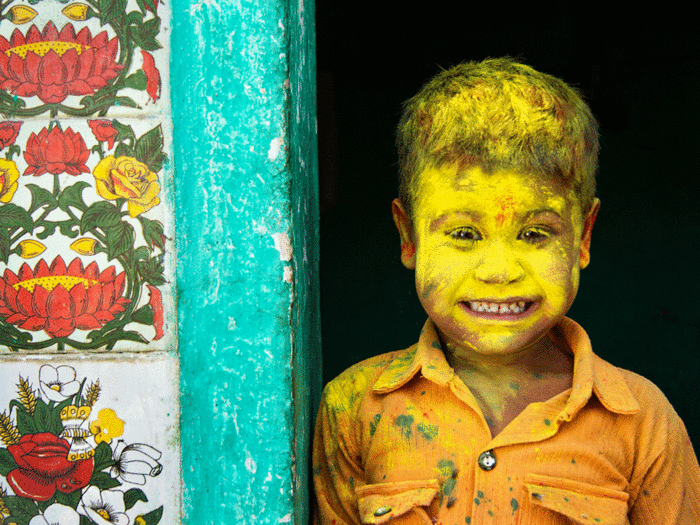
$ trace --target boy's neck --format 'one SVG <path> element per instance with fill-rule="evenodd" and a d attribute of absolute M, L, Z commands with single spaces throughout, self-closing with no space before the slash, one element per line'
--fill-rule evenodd
<path fill-rule="evenodd" d="M 446 358 L 456 374 L 471 391 L 494 437 L 498 434 L 531 403 L 546 401 L 571 387 L 573 379 L 573 356 L 566 350 L 558 347 L 550 337 L 546 336 L 533 345 L 516 354 L 510 354 L 506 356 L 486 356 L 473 352 L 456 350 L 444 345 Z"/>

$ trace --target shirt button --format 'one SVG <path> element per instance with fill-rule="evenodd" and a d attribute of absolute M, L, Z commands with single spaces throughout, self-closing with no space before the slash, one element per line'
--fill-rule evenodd
<path fill-rule="evenodd" d="M 492 449 L 488 451 L 484 452 L 480 455 L 478 459 L 478 463 L 481 469 L 485 471 L 489 471 L 495 468 L 497 462 L 496 457 Z"/>
<path fill-rule="evenodd" d="M 374 513 L 374 517 L 379 517 L 391 512 L 392 508 L 389 506 L 384 506 L 377 508 Z"/>

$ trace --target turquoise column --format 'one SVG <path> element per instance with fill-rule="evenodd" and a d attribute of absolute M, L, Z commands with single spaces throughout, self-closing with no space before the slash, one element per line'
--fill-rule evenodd
<path fill-rule="evenodd" d="M 173 0 L 171 79 L 174 129 L 179 350 L 181 358 L 181 437 L 184 492 L 184 523 L 213 524 L 308 523 L 308 449 L 312 410 L 319 390 L 318 243 L 317 167 L 315 125 L 314 7 L 311 1 Z"/>

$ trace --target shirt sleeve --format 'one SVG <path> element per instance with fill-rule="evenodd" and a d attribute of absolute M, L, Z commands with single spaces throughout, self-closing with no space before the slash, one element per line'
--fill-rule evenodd
<path fill-rule="evenodd" d="M 365 485 L 365 475 L 361 467 L 361 457 L 353 434 L 356 423 L 352 401 L 358 397 L 331 383 L 325 388 L 316 424 L 313 448 L 313 478 L 317 502 L 314 518 L 314 525 L 340 525 L 361 524 L 355 493 L 355 486 Z"/>
<path fill-rule="evenodd" d="M 637 495 L 629 514 L 630 525 L 696 525 L 700 523 L 700 468 L 686 429 L 678 415 L 670 408 L 671 412 L 665 422 L 663 417 L 658 423 L 667 427 L 668 432 L 661 436 L 665 441 L 642 475 Z"/>

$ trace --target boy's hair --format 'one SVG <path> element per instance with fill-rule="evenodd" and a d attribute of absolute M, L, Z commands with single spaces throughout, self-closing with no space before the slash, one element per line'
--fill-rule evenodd
<path fill-rule="evenodd" d="M 498 169 L 516 169 L 520 171 L 544 173 L 557 177 L 575 192 L 584 213 L 591 207 L 595 193 L 595 176 L 599 146 L 597 123 L 590 110 L 576 90 L 557 78 L 534 70 L 509 58 L 499 58 L 482 61 L 462 63 L 438 74 L 405 104 L 397 135 L 399 162 L 399 194 L 408 215 L 412 220 L 419 175 L 428 168 L 437 168 L 447 165 L 457 165 L 463 168 L 478 166 L 488 173 Z"/>

